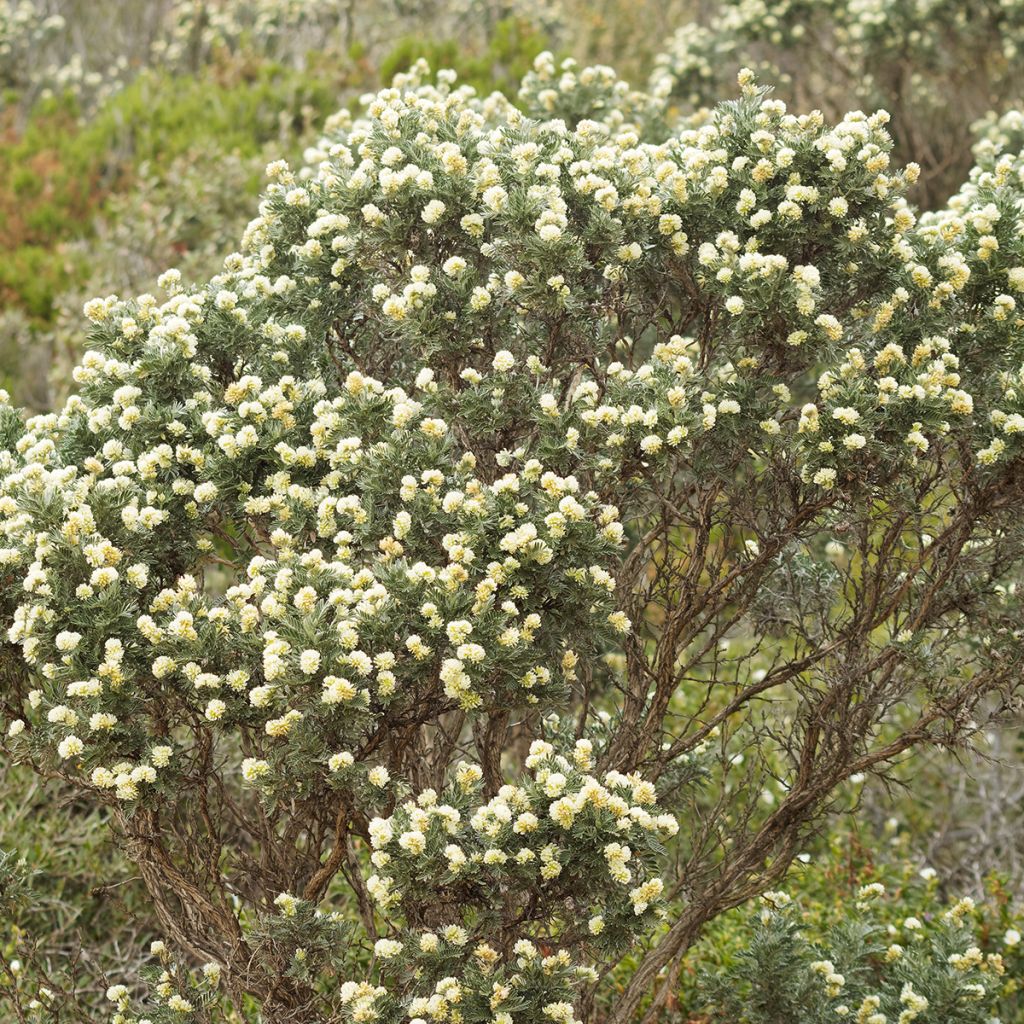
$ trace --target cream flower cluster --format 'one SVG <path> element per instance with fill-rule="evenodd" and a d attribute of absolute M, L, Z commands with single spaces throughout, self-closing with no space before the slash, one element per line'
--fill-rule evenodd
<path fill-rule="evenodd" d="M 677 834 L 676 818 L 657 809 L 655 787 L 638 776 L 611 772 L 599 778 L 591 773 L 597 753 L 589 739 L 573 743 L 534 741 L 525 762 L 528 773 L 516 783 L 503 784 L 490 799 L 481 798 L 482 770 L 464 761 L 454 767 L 451 786 L 440 793 L 428 789 L 368 825 L 375 873 L 367 882 L 368 891 L 389 926 L 389 935 L 374 945 L 382 976 L 381 987 L 370 992 L 350 983 L 354 999 L 371 996 L 371 1003 L 398 987 L 408 1018 L 427 1016 L 448 1020 L 446 1007 L 439 1016 L 432 1008 L 439 996 L 452 1002 L 442 986 L 461 993 L 484 989 L 495 1020 L 506 1021 L 515 1005 L 537 998 L 530 991 L 538 973 L 548 978 L 541 991 L 550 992 L 553 978 L 566 985 L 592 975 L 577 963 L 577 949 L 624 947 L 659 911 L 663 886 L 657 874 L 660 844 Z M 523 909 L 521 931 L 514 937 L 496 935 L 491 912 L 476 897 L 484 892 L 489 905 Z M 539 1015 L 572 1021 L 572 988 L 566 987 L 556 1014 L 547 1001 Z M 425 930 L 410 925 L 423 920 L 440 922 Z M 551 951 L 541 957 L 541 943 Z"/>
<path fill-rule="evenodd" d="M 580 67 L 576 60 L 569 58 L 557 62 L 551 52 L 543 52 L 535 59 L 531 70 L 524 78 L 517 96 L 517 103 L 527 115 L 542 120 L 558 118 L 574 127 L 583 121 L 597 121 L 617 131 L 628 130 L 636 132 L 645 139 L 655 137 L 664 130 L 666 111 L 663 103 L 652 95 L 635 89 L 618 77 L 614 69 L 603 65 Z"/>
<path fill-rule="evenodd" d="M 539 348 L 548 318 L 558 314 L 583 346 L 594 346 L 594 332 L 580 322 L 578 296 L 596 288 L 638 296 L 663 274 L 683 273 L 724 314 L 718 363 L 695 375 L 691 340 L 673 335 L 677 379 L 657 378 L 657 360 L 633 368 L 613 360 L 573 392 L 597 405 L 586 426 L 608 427 L 598 444 L 608 449 L 590 466 L 616 473 L 719 428 L 758 425 L 762 444 L 794 427 L 811 394 L 795 403 L 788 380 L 765 374 L 765 352 L 749 342 L 784 313 L 783 345 L 835 360 L 822 376 L 822 397 L 856 390 L 864 427 L 796 442 L 806 461 L 804 479 L 826 489 L 865 468 L 914 458 L 951 429 L 950 417 L 971 417 L 974 395 L 963 387 L 955 341 L 975 258 L 988 260 L 996 235 L 971 252 L 941 246 L 900 197 L 917 169 L 891 172 L 885 114 L 855 115 L 830 128 L 816 115 L 792 117 L 778 101 L 751 102 L 752 118 L 740 131 L 730 114 L 654 146 L 616 125 L 622 118 L 532 125 L 495 97 L 480 103 L 442 77 L 438 88 L 420 84 L 422 71 L 415 68 L 403 91 L 384 92 L 368 106 L 369 120 L 339 125 L 310 156 L 320 160 L 296 174 L 281 166 L 262 216 L 249 228 L 250 247 L 296 253 L 308 286 L 317 281 L 317 308 L 331 307 L 330 291 L 389 352 L 414 342 L 437 354 L 488 350 L 477 316 L 485 312 L 491 333 L 519 338 L 523 349 Z M 457 404 L 507 409 L 528 391 L 512 374 L 507 382 L 488 379 L 487 370 L 510 373 L 518 353 L 502 349 L 491 366 L 463 366 Z M 585 460 L 593 451 L 552 387 L 538 394 L 540 429 Z M 386 233 L 398 230 L 418 239 L 408 269 L 389 281 L 367 257 L 355 263 L 348 254 L 387 246 Z M 579 265 L 568 259 L 585 238 L 602 238 L 605 219 L 613 232 L 605 257 Z M 832 247 L 827 268 L 799 260 L 797 240 L 820 234 Z M 1014 331 L 1019 322 L 1012 294 L 994 294 L 985 317 Z M 521 363 L 529 375 L 557 382 L 558 367 L 533 356 Z M 444 236 L 458 250 L 435 266 L 428 249 Z M 316 206 L 319 213 L 303 231 L 292 210 Z M 908 342 L 907 310 L 929 310 Z M 1003 449 L 977 444 L 981 462 L 992 463 Z M 534 75 L 552 78 L 552 61 L 544 54 Z M 650 426 L 631 442 L 619 424 Z M 371 297 L 357 312 L 348 305 L 354 294 Z M 402 147 L 409 134 L 416 138 L 415 160 Z M 850 285 L 867 300 L 850 306 Z M 842 382 L 865 371 L 870 380 Z M 700 239 L 684 228 L 700 223 Z M 555 265 L 577 272 L 550 274 Z"/>
<path fill-rule="evenodd" d="M 624 541 L 616 509 L 534 461 L 485 483 L 470 452 L 457 457 L 448 425 L 424 415 L 429 405 L 353 371 L 339 396 L 327 401 L 321 381 L 301 385 L 288 375 L 271 385 L 248 373 L 224 389 L 221 407 L 205 400 L 196 412 L 200 435 L 190 444 L 185 426 L 168 432 L 178 443 L 139 448 L 111 439 L 74 476 L 33 461 L 6 478 L 9 489 L 59 488 L 48 508 L 55 536 L 44 544 L 11 497 L 4 500 L 5 534 L 27 545 L 20 556 L 12 546 L 3 557 L 27 565 L 25 596 L 9 633 L 43 680 L 34 704 L 62 759 L 86 767 L 92 783 L 132 800 L 170 760 L 148 758 L 126 767 L 122 758 L 139 745 L 139 722 L 133 718 L 139 680 L 169 692 L 217 728 L 257 729 L 268 749 L 252 760 L 246 777 L 271 784 L 267 770 L 252 768 L 294 734 L 320 733 L 333 745 L 352 742 L 358 727 L 396 701 L 405 706 L 435 697 L 468 708 L 495 702 L 548 703 L 573 683 L 578 657 L 628 631 L 629 622 L 615 607 L 615 580 L 606 567 Z M 250 557 L 224 592 L 205 590 L 195 572 L 160 579 L 168 538 L 190 523 L 193 557 L 203 562 L 214 541 L 202 524 L 228 508 L 264 533 L 267 554 Z M 140 389 L 124 384 L 114 389 L 104 418 L 135 408 Z M 247 430 L 265 454 L 260 478 L 246 471 Z M 560 593 L 572 596 L 574 611 L 551 626 L 547 610 Z M 52 609 L 58 596 L 74 601 L 76 633 Z M 26 456 L 42 459 L 50 444 L 29 433 L 23 445 Z M 90 356 L 77 376 L 95 388 L 104 375 Z M 117 608 L 98 635 L 88 624 L 97 608 Z M 380 466 L 391 462 L 395 471 L 380 481 Z M 165 491 L 151 486 L 165 472 Z"/>
<path fill-rule="evenodd" d="M 655 787 L 638 776 L 609 773 L 601 781 L 589 774 L 594 750 L 589 740 L 578 740 L 569 756 L 557 754 L 550 743 L 539 740 L 533 742 L 525 764 L 532 774 L 519 785 L 504 784 L 490 801 L 468 808 L 465 797 L 477 789 L 482 774 L 478 767 L 460 762 L 455 771 L 457 806 L 441 802 L 436 791 L 428 790 L 398 808 L 389 818 L 376 818 L 369 824 L 374 863 L 379 873 L 368 884 L 375 899 L 383 908 L 400 907 L 406 890 L 414 902 L 442 898 L 441 889 L 484 882 L 495 891 L 508 887 L 511 892 L 527 892 L 559 879 L 567 862 L 577 872 L 581 862 L 572 853 L 581 836 L 588 836 L 595 865 L 605 861 L 587 896 L 600 904 L 604 892 L 609 905 L 595 905 L 593 912 L 609 920 L 643 915 L 660 894 L 660 883 L 644 876 L 652 870 L 643 853 L 651 849 L 651 838 L 665 840 L 679 831 L 675 817 L 655 811 Z M 414 888 L 425 870 L 438 878 L 437 890 L 426 897 Z"/>

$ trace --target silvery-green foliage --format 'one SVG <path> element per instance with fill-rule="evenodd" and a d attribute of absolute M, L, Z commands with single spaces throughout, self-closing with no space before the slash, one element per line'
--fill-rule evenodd
<path fill-rule="evenodd" d="M 703 921 L 766 885 L 837 784 L 922 742 L 950 742 L 1020 675 L 1019 609 L 1001 581 L 1021 565 L 1021 538 L 1006 510 L 1018 484 L 1024 424 L 1020 295 L 1024 287 L 1019 179 L 980 174 L 947 211 L 920 219 L 903 197 L 917 169 L 892 167 L 885 114 L 793 115 L 741 74 L 742 97 L 719 106 L 705 124 L 649 142 L 631 128 L 630 98 L 603 71 L 579 75 L 599 109 L 545 121 L 418 69 L 366 101 L 362 117 L 338 114 L 297 171 L 280 161 L 239 249 L 206 285 L 163 275 L 164 297 L 98 298 L 85 306 L 93 327 L 72 396 L 61 410 L 27 420 L 3 408 L 0 494 L 8 747 L 110 809 L 118 841 L 137 864 L 167 935 L 150 1007 L 134 1012 L 129 989 L 112 988 L 116 1022 L 214 1019 L 221 1000 L 262 1007 L 267 1019 L 568 1023 L 597 998 L 614 1021 L 633 1013 L 652 971 L 687 947 Z M 601 973 L 649 945 L 620 1001 Z M 773 592 L 787 629 L 743 632 Z M 774 688 L 789 717 L 776 722 L 751 703 Z M 769 773 L 780 781 L 777 808 L 757 796 Z M 752 777 L 738 790 L 732 771 L 745 760 Z M 986 631 L 964 635 L 968 612 Z M 209 961 L 201 979 L 182 965 Z"/>
<path fill-rule="evenodd" d="M 802 927 L 799 904 L 783 891 L 762 894 L 760 908 L 750 921 L 748 942 L 734 964 L 706 982 L 712 1005 L 710 1020 L 723 1022 L 741 1020 L 750 1024 L 786 1024 L 797 1019 L 803 1024 L 829 1024 L 837 1020 L 853 1020 L 867 1024 L 955 1021 L 965 1024 L 990 1024 L 996 997 L 1008 971 L 1001 953 L 983 953 L 978 944 L 981 940 L 971 916 L 975 904 L 966 897 L 923 921 L 910 915 L 897 923 L 886 923 L 878 905 L 888 898 L 881 883 L 862 886 L 850 911 L 821 941 L 810 941 Z"/>

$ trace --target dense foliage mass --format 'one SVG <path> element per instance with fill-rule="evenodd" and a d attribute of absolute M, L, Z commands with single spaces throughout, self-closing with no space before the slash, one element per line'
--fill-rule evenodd
<path fill-rule="evenodd" d="M 142 876 L 165 938 L 153 950 L 164 966 L 139 1011 L 124 985 L 109 990 L 115 1021 L 209 1020 L 262 1012 L 267 1020 L 624 1021 L 669 999 L 659 972 L 674 971 L 706 922 L 779 880 L 840 785 L 923 744 L 956 744 L 1017 701 L 1022 657 L 1019 600 L 1012 584 L 1021 567 L 1022 319 L 1021 157 L 994 148 L 946 210 L 919 216 L 903 197 L 918 171 L 892 167 L 886 115 L 794 115 L 741 74 L 742 98 L 655 143 L 637 135 L 638 100 L 601 69 L 579 72 L 593 113 L 544 55 L 516 105 L 415 72 L 368 100 L 362 117 L 339 114 L 297 172 L 280 162 L 241 247 L 206 286 L 163 275 L 164 298 L 94 299 L 85 309 L 95 327 L 65 407 L 27 421 L 6 408 L 0 507 L 8 632 L 4 702 L 10 751 L 108 810 L 116 839 Z M 855 967 L 871 949 L 852 950 L 849 993 L 825 955 L 808 968 L 831 1000 L 852 999 L 872 1024 L 902 1002 L 907 1012 L 982 1013 L 999 991 L 1000 960 L 975 955 L 961 906 L 948 929 L 871 983 Z M 788 924 L 769 915 L 750 957 L 781 945 L 794 965 L 805 959 Z M 47 1013 L 75 1013 L 73 988 L 56 980 L 36 1000 Z"/>
<path fill-rule="evenodd" d="M 640 1021 L 788 1024 L 818 1020 L 1023 1022 L 1021 743 L 1019 669 L 1022 208 L 1024 130 L 1016 59 L 1023 28 L 1014 3 L 719 3 L 523 0 L 359 4 L 344 0 L 0 0 L 0 380 L 15 396 L 0 411 L 4 635 L 0 777 L 0 1017 L 28 1021 Z M 745 62 L 774 87 L 764 95 L 743 72 L 741 101 L 717 106 Z M 431 83 L 418 57 L 459 69 Z M 310 125 L 346 102 L 318 143 Z M 267 161 L 272 184 L 247 230 Z"/>

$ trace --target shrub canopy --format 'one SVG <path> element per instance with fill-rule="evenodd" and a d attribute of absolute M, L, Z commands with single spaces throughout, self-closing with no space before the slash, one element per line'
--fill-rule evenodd
<path fill-rule="evenodd" d="M 853 774 L 886 767 L 917 743 L 959 743 L 1020 682 L 1021 452 L 1024 438 L 1022 160 L 995 151 L 944 211 L 920 217 L 903 197 L 917 169 L 892 167 L 885 115 L 794 115 L 741 74 L 742 97 L 658 143 L 638 138 L 625 90 L 594 88 L 596 117 L 550 120 L 524 89 L 523 110 L 416 70 L 367 101 L 363 117 L 337 116 L 298 172 L 279 162 L 241 248 L 205 286 L 164 275 L 167 298 L 95 299 L 85 310 L 94 325 L 73 396 L 61 411 L 27 420 L 5 407 L 0 506 L 5 609 L 11 620 L 4 695 L 11 750 L 110 809 L 117 839 L 139 867 L 169 941 L 148 1019 L 204 1020 L 222 995 L 241 1013 L 256 1000 L 272 1020 L 564 1022 L 591 1011 L 626 1021 L 712 917 L 779 878 L 838 786 Z M 127 990 L 112 989 L 119 1022 L 136 1021 Z M 194 978 L 174 958 L 209 964 Z"/>

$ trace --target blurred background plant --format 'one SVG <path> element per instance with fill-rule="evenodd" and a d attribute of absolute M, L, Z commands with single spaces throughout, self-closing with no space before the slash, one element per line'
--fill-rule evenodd
<path fill-rule="evenodd" d="M 829 119 L 856 107 L 888 110 L 898 158 L 917 161 L 923 169 L 916 196 L 927 207 L 938 205 L 960 184 L 971 165 L 971 126 L 979 117 L 1021 101 L 1024 73 L 1020 47 L 1024 36 L 1024 3 L 1016 0 L 744 0 L 703 4 L 695 18 L 680 26 L 657 59 L 650 81 L 651 92 L 686 109 L 702 109 L 718 97 L 738 65 L 756 69 L 765 80 L 776 82 L 777 95 L 801 110 L 821 109 Z"/>
<path fill-rule="evenodd" d="M 95 295 L 151 292 L 161 271 L 175 265 L 187 281 L 212 277 L 251 219 L 269 159 L 300 163 L 325 117 L 426 58 L 433 67 L 450 67 L 479 92 L 503 91 L 533 116 L 575 119 L 599 90 L 614 121 L 650 138 L 678 124 L 700 124 L 706 107 L 729 92 L 739 66 L 752 66 L 798 113 L 818 107 L 831 119 L 854 107 L 888 109 L 899 160 L 916 160 L 924 169 L 915 199 L 929 209 L 957 191 L 974 163 L 984 172 L 1024 147 L 1024 0 L 428 0 L 146 0 L 0 0 L 0 384 L 31 412 L 52 408 L 67 395 L 84 339 L 81 304 Z M 1004 1024 L 1024 1021 L 1020 996 L 1024 887 L 1024 757 L 1020 731 L 986 735 L 981 753 L 919 755 L 883 785 L 855 786 L 836 810 L 835 825 L 808 849 L 786 883 L 793 905 L 736 909 L 715 921 L 694 953 L 660 982 L 675 987 L 666 1010 L 669 1021 L 782 1021 L 790 1011 L 757 999 L 768 985 L 809 993 L 825 976 L 809 965 L 828 959 L 855 984 L 885 966 L 885 949 L 917 919 L 929 950 L 940 950 L 940 915 L 951 902 L 969 894 L 977 905 L 962 912 L 963 927 L 984 957 L 1001 954 L 1006 973 L 991 972 L 991 1000 Z M 62 788 L 0 763 L 0 990 L 28 972 L 41 984 L 80 984 L 83 1005 L 100 1001 L 106 962 L 75 963 L 75 949 L 107 949 L 121 966 L 158 934 L 130 868 L 108 843 L 97 812 L 76 804 Z M 878 882 L 887 892 L 869 911 L 854 910 L 861 887 Z"/>

